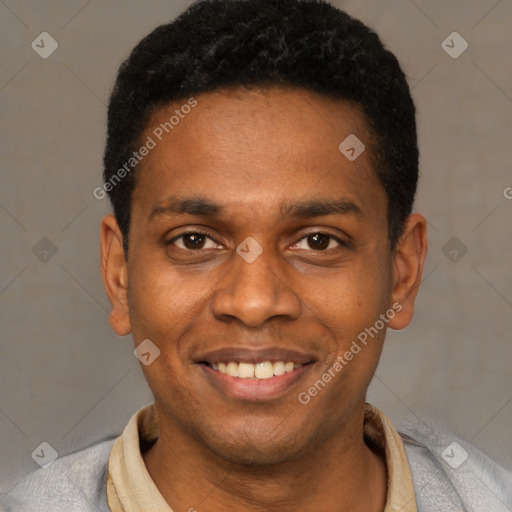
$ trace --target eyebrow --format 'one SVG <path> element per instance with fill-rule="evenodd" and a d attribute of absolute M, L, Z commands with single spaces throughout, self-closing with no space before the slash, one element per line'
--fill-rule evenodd
<path fill-rule="evenodd" d="M 294 202 L 282 204 L 280 207 L 281 214 L 286 217 L 305 218 L 311 218 L 330 215 L 362 214 L 362 210 L 352 201 L 345 198 L 341 198 L 336 200 L 326 200 L 318 199 L 301 202 Z M 219 217 L 226 213 L 226 207 L 222 205 L 215 203 L 206 198 L 196 197 L 198 198 L 170 198 L 159 203 L 152 210 L 149 216 L 150 221 L 156 217 L 172 215 L 187 215 L 212 218 Z"/>

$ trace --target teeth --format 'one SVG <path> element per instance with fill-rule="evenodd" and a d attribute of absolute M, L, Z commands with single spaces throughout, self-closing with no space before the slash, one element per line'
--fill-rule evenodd
<path fill-rule="evenodd" d="M 255 366 L 255 370 L 254 374 L 256 378 L 261 379 L 267 379 L 273 377 L 273 366 L 271 362 L 269 361 L 265 361 L 267 362 L 257 363 Z"/>
<path fill-rule="evenodd" d="M 211 365 L 213 369 L 233 377 L 244 378 L 268 379 L 274 376 L 279 376 L 285 373 L 289 373 L 303 366 L 304 365 L 292 362 L 279 361 L 272 363 L 271 361 L 267 361 L 254 364 L 232 361 L 226 362 L 212 363 Z"/>
<path fill-rule="evenodd" d="M 254 364 L 246 363 L 239 363 L 238 368 L 238 377 L 243 378 L 250 378 L 254 377 L 255 371 L 255 369 Z"/>
<path fill-rule="evenodd" d="M 226 374 L 233 377 L 238 377 L 239 375 L 239 366 L 236 362 L 232 361 L 227 364 L 226 370 Z"/>
<path fill-rule="evenodd" d="M 292 362 L 287 362 L 284 366 L 285 372 L 287 372 L 288 373 L 293 371 L 295 367 L 294 363 Z"/>
<path fill-rule="evenodd" d="M 281 361 L 277 361 L 279 362 L 274 363 L 273 373 L 277 376 L 282 375 L 285 373 L 285 363 Z"/>

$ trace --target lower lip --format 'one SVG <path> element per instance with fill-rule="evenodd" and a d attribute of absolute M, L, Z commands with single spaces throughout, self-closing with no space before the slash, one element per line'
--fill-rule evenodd
<path fill-rule="evenodd" d="M 308 363 L 299 368 L 295 369 L 291 372 L 265 379 L 233 377 L 216 370 L 205 364 L 199 365 L 209 381 L 215 388 L 228 397 L 236 399 L 256 402 L 279 398 L 289 392 L 313 365 L 312 363 Z"/>

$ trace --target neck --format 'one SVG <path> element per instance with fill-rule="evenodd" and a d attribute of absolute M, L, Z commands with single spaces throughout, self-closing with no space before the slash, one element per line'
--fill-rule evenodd
<path fill-rule="evenodd" d="M 170 429 L 161 423 L 161 433 L 167 431 L 143 457 L 149 473 L 163 497 L 174 510 L 199 510 L 203 512 L 222 512 L 234 510 L 280 512 L 302 511 L 345 512 L 352 511 L 381 512 L 385 509 L 387 480 L 384 460 L 367 448 L 363 438 L 363 408 L 359 417 L 341 429 L 340 434 L 318 445 L 298 458 L 273 465 L 251 465 L 234 463 L 217 456 L 179 429 Z"/>

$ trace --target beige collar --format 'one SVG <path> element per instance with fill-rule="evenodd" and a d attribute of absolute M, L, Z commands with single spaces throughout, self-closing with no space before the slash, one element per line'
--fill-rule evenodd
<path fill-rule="evenodd" d="M 107 486 L 108 503 L 112 512 L 173 512 L 156 487 L 145 466 L 140 449 L 140 442 L 153 442 L 158 436 L 158 426 L 154 406 L 150 404 L 133 415 L 121 436 L 117 438 L 110 453 Z M 364 433 L 366 440 L 384 452 L 388 477 L 387 501 L 384 512 L 417 512 L 413 482 L 408 462 L 400 436 L 387 417 L 372 405 L 366 403 Z"/>

